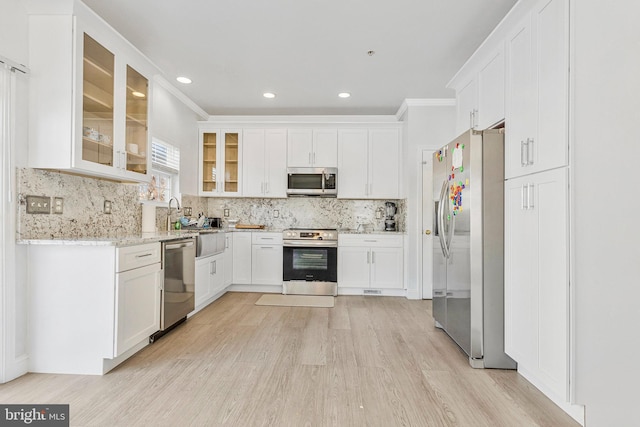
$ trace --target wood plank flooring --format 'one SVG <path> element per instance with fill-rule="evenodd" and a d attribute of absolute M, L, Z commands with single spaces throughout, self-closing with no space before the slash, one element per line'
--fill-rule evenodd
<path fill-rule="evenodd" d="M 89 376 L 30 374 L 0 386 L 0 403 L 69 403 L 72 426 L 475 426 L 578 426 L 575 422 L 514 371 L 470 369 L 466 356 L 444 333 L 434 327 L 430 301 L 414 301 L 396 297 L 339 296 L 335 308 L 277 307 L 253 305 L 260 293 L 228 293 L 167 335 L 146 348 L 105 376 Z"/>

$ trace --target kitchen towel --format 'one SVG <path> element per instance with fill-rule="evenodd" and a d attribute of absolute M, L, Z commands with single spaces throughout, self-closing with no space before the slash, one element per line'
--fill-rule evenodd
<path fill-rule="evenodd" d="M 142 233 L 156 233 L 156 206 L 149 204 L 142 204 Z"/>

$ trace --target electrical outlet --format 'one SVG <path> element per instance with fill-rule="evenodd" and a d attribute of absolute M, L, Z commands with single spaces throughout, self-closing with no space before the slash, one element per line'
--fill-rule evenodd
<path fill-rule="evenodd" d="M 62 214 L 63 212 L 63 198 L 59 197 L 55 197 L 53 201 L 53 213 L 56 214 Z"/>
<path fill-rule="evenodd" d="M 279 210 L 274 210 L 273 212 L 273 216 L 274 218 L 278 218 L 279 216 Z"/>
<path fill-rule="evenodd" d="M 222 215 L 226 218 L 227 217 L 229 217 L 229 209 L 227 208 L 225 208 L 223 212 L 225 213 Z"/>
<path fill-rule="evenodd" d="M 190 217 L 192 214 L 192 208 L 190 207 L 185 207 L 184 206 L 183 211 L 184 216 Z"/>
<path fill-rule="evenodd" d="M 376 211 L 375 215 L 376 219 L 381 219 L 382 217 L 382 212 L 380 210 L 376 210 Z"/>
<path fill-rule="evenodd" d="M 46 196 L 26 196 L 26 212 L 30 214 L 50 214 L 50 197 Z"/>
<path fill-rule="evenodd" d="M 103 212 L 106 214 L 111 214 L 112 212 L 112 202 L 108 200 L 106 200 L 104 201 L 104 205 Z"/>

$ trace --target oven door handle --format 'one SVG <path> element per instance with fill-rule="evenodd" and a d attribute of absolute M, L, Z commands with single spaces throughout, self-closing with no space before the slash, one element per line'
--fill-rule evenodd
<path fill-rule="evenodd" d="M 317 240 L 308 240 L 306 241 L 285 241 L 283 244 L 284 247 L 336 247 L 338 246 L 337 242 L 333 241 Z"/>

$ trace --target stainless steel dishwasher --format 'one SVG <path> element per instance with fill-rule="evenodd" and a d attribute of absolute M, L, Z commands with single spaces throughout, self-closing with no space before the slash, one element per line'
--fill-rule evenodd
<path fill-rule="evenodd" d="M 162 243 L 162 264 L 164 279 L 161 303 L 161 318 L 160 331 L 151 337 L 151 341 L 165 333 L 173 327 L 185 320 L 187 315 L 195 308 L 194 290 L 195 284 L 195 257 L 196 251 L 195 238 L 188 238 L 184 239 L 167 241 Z"/>

